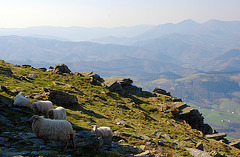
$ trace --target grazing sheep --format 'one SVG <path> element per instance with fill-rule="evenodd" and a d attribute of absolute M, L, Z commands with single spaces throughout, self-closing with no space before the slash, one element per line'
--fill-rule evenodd
<path fill-rule="evenodd" d="M 51 109 L 53 109 L 53 105 L 51 101 L 39 101 L 32 103 L 30 107 L 32 108 L 30 109 L 32 109 L 36 112 L 40 113 L 47 114 L 47 112 Z"/>
<path fill-rule="evenodd" d="M 74 148 L 75 146 L 74 138 L 75 136 L 75 132 L 72 127 L 71 123 L 65 120 L 55 120 L 43 118 L 43 116 L 42 116 L 35 115 L 30 118 L 30 122 L 32 123 L 32 129 L 38 138 L 43 139 L 45 144 L 50 140 L 56 141 L 60 141 L 65 142 L 64 149 L 66 149 L 68 144 L 68 141 L 71 140 L 73 144 Z"/>
<path fill-rule="evenodd" d="M 25 97 L 25 93 L 24 92 L 20 92 L 14 99 L 13 105 L 19 106 L 23 106 L 30 107 L 31 103 L 29 99 Z"/>
<path fill-rule="evenodd" d="M 54 109 L 50 109 L 47 113 L 47 116 L 51 119 L 66 120 L 66 112 L 65 108 L 61 107 L 58 107 Z"/>
<path fill-rule="evenodd" d="M 94 127 L 93 125 L 93 128 L 92 132 L 96 134 L 97 136 L 108 137 L 112 138 L 113 134 L 113 133 L 110 127 L 99 127 L 95 125 Z"/>

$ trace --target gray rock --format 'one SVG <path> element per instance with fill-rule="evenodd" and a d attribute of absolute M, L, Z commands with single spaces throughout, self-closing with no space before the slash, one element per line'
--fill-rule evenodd
<path fill-rule="evenodd" d="M 155 146 L 156 144 L 154 142 L 148 141 L 144 144 L 151 146 Z"/>
<path fill-rule="evenodd" d="M 213 150 L 207 154 L 211 155 L 209 156 L 218 157 L 227 157 L 225 155 L 218 152 L 214 150 Z"/>
<path fill-rule="evenodd" d="M 162 136 L 168 139 L 174 139 L 168 134 L 165 134 L 163 135 Z"/>
<path fill-rule="evenodd" d="M 111 151 L 121 153 L 119 154 L 124 154 L 126 156 L 132 156 L 132 154 L 136 154 L 140 152 L 139 148 L 125 144 L 123 145 L 116 145 L 115 147 L 111 148 Z"/>
<path fill-rule="evenodd" d="M 10 109 L 17 112 L 22 111 L 22 109 L 14 107 L 13 107 Z"/>
<path fill-rule="evenodd" d="M 9 156 L 24 156 L 30 153 L 29 151 L 15 152 L 7 151 L 7 153 L 6 151 L 4 155 Z"/>
<path fill-rule="evenodd" d="M 103 144 L 103 139 L 101 137 L 99 138 L 92 133 L 88 131 L 82 130 L 84 131 L 77 132 L 75 138 L 76 147 L 82 148 L 97 149 L 101 148 Z"/>
<path fill-rule="evenodd" d="M 10 68 L 0 67 L 0 75 L 3 76 L 12 77 L 13 72 L 12 72 Z"/>
<path fill-rule="evenodd" d="M 38 76 L 35 74 L 28 74 L 28 77 L 32 79 Z"/>
<path fill-rule="evenodd" d="M 230 141 L 229 145 L 237 148 L 240 149 L 240 139 L 235 140 L 231 141 Z"/>
<path fill-rule="evenodd" d="M 163 146 L 165 145 L 163 141 L 158 141 L 158 145 Z"/>
<path fill-rule="evenodd" d="M 21 122 L 29 122 L 29 118 L 27 117 L 21 117 L 20 120 L 21 118 Z"/>
<path fill-rule="evenodd" d="M 196 149 L 203 151 L 204 150 L 203 145 L 203 143 L 202 142 L 198 142 L 196 146 Z"/>
<path fill-rule="evenodd" d="M 85 72 L 80 72 L 80 74 L 85 75 L 89 75 L 93 74 L 93 71 L 83 71 Z"/>
<path fill-rule="evenodd" d="M 11 123 L 7 118 L 2 115 L 0 115 L 0 121 L 1 121 L 5 123 Z"/>
<path fill-rule="evenodd" d="M 189 141 L 193 142 L 191 138 L 187 137 L 189 138 L 187 138 L 182 141 Z"/>
<path fill-rule="evenodd" d="M 33 147 L 37 147 L 44 146 L 44 142 L 43 144 L 42 140 L 33 138 L 34 139 L 31 138 L 27 140 L 31 141 L 33 143 Z"/>
<path fill-rule="evenodd" d="M 18 134 L 20 135 L 19 136 L 24 139 L 34 138 L 38 138 L 37 137 L 34 133 L 26 133 L 22 132 Z"/>
<path fill-rule="evenodd" d="M 128 125 L 124 120 L 118 119 L 117 118 L 117 123 L 116 124 L 118 125 L 122 125 L 126 127 L 128 127 Z"/>
<path fill-rule="evenodd" d="M 188 151 L 192 156 L 197 157 L 211 157 L 208 153 L 194 148 L 187 148 Z"/>
<path fill-rule="evenodd" d="M 66 93 L 58 90 L 54 90 L 47 88 L 42 88 L 42 91 L 45 92 L 48 97 L 48 100 L 52 101 L 55 105 L 56 104 L 60 106 L 65 106 L 74 105 L 78 104 L 78 100 L 76 96 L 71 94 Z"/>
<path fill-rule="evenodd" d="M 152 91 L 159 94 L 161 94 L 171 96 L 170 92 L 167 92 L 166 90 L 158 88 L 156 88 Z"/>
<path fill-rule="evenodd" d="M 33 156 L 38 156 L 40 154 L 36 151 L 33 151 L 29 154 Z"/>
<path fill-rule="evenodd" d="M 16 96 L 18 93 L 19 92 L 15 89 L 11 91 L 12 93 L 12 95 Z"/>
<path fill-rule="evenodd" d="M 148 150 L 139 154 L 133 155 L 137 157 L 143 157 L 141 156 L 147 157 L 151 155 L 150 151 Z"/>
<path fill-rule="evenodd" d="M 60 64 L 56 64 L 54 69 L 53 72 L 54 73 L 60 73 L 58 74 L 67 73 L 71 73 L 71 70 L 64 64 L 58 65 Z"/>
<path fill-rule="evenodd" d="M 217 133 L 215 134 L 211 134 L 205 135 L 205 137 L 211 139 L 220 140 L 227 136 L 227 134 L 225 133 Z"/>
<path fill-rule="evenodd" d="M 0 86 L 1 91 L 8 93 L 9 92 L 7 88 L 5 86 L 1 85 Z"/>

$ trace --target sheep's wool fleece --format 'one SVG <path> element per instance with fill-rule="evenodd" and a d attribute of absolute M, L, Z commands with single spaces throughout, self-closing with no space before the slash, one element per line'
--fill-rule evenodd
<path fill-rule="evenodd" d="M 58 120 L 46 119 L 41 116 L 39 116 L 39 119 L 33 122 L 32 125 L 33 132 L 40 138 L 44 140 L 50 140 L 67 142 L 70 138 L 71 136 L 69 135 L 73 135 L 73 138 L 75 133 L 70 122 L 69 122 L 65 120 Z"/>
<path fill-rule="evenodd" d="M 94 131 L 97 136 L 108 137 L 112 137 L 113 135 L 112 131 L 110 127 L 97 127 L 95 131 Z"/>
<path fill-rule="evenodd" d="M 66 112 L 65 108 L 61 107 L 57 107 L 56 109 L 51 109 L 53 112 L 53 119 L 66 120 Z"/>
<path fill-rule="evenodd" d="M 51 109 L 53 109 L 53 105 L 51 101 L 36 101 L 38 102 L 34 102 L 32 105 L 33 109 L 35 112 L 46 113 Z"/>
<path fill-rule="evenodd" d="M 25 106 L 30 107 L 31 103 L 30 100 L 22 95 L 18 95 L 14 98 L 14 102 L 13 105 L 20 106 Z"/>

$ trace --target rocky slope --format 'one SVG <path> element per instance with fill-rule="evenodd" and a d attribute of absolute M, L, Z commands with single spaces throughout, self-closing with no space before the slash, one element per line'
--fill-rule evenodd
<path fill-rule="evenodd" d="M 219 134 L 208 125 L 204 123 L 201 113 L 197 110 L 190 107 L 180 99 L 172 96 L 164 90 L 156 88 L 153 92 L 147 92 L 138 87 L 132 85 L 133 81 L 130 79 L 117 79 L 115 78 L 105 79 L 90 71 L 89 72 L 73 73 L 64 65 L 57 65 L 55 68 L 51 67 L 47 70 L 46 68 L 34 68 L 29 65 L 13 65 L 0 60 L 0 82 L 1 86 L 0 95 L 0 156 L 88 156 L 187 156 L 201 154 L 206 154 L 206 156 L 240 156 L 239 141 L 229 141 L 224 138 L 227 134 Z M 61 149 L 63 145 L 61 142 L 50 142 L 45 145 L 42 140 L 37 138 L 33 133 L 28 119 L 35 114 L 31 109 L 17 107 L 12 105 L 13 99 L 18 92 L 24 92 L 29 98 L 31 102 L 38 100 L 51 100 L 55 107 L 62 106 L 66 108 L 67 112 L 67 120 L 71 122 L 76 133 L 75 141 L 76 143 L 76 148 L 69 147 L 65 152 Z M 114 135 L 112 139 L 100 138 L 90 132 L 93 125 L 104 126 L 108 126 L 112 128 Z"/>

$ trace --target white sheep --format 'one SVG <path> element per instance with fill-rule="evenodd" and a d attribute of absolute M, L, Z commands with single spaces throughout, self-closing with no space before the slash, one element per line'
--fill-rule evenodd
<path fill-rule="evenodd" d="M 19 106 L 23 106 L 30 107 L 31 103 L 29 99 L 25 97 L 25 93 L 24 92 L 20 92 L 14 99 L 13 105 Z"/>
<path fill-rule="evenodd" d="M 95 125 L 96 126 L 93 126 L 92 132 L 96 134 L 97 136 L 108 137 L 112 138 L 113 134 L 113 133 L 110 127 L 99 127 Z"/>
<path fill-rule="evenodd" d="M 43 118 L 43 116 L 42 116 L 35 115 L 30 118 L 30 122 L 32 123 L 32 129 L 34 133 L 35 133 L 37 137 L 43 140 L 44 140 L 45 145 L 49 140 L 58 141 L 60 141 L 65 142 L 64 149 L 66 149 L 68 145 L 68 141 L 71 140 L 73 144 L 74 148 L 75 146 L 74 138 L 75 136 L 75 132 L 72 127 L 71 123 L 66 120 L 55 120 Z"/>
<path fill-rule="evenodd" d="M 65 108 L 61 107 L 58 107 L 54 109 L 50 109 L 47 113 L 47 116 L 52 119 L 65 120 L 66 120 L 66 112 Z"/>
<path fill-rule="evenodd" d="M 32 109 L 36 112 L 40 113 L 47 114 L 47 112 L 51 109 L 53 109 L 53 105 L 51 101 L 37 101 L 33 103 L 32 103 L 30 107 L 32 108 L 30 109 Z"/>

